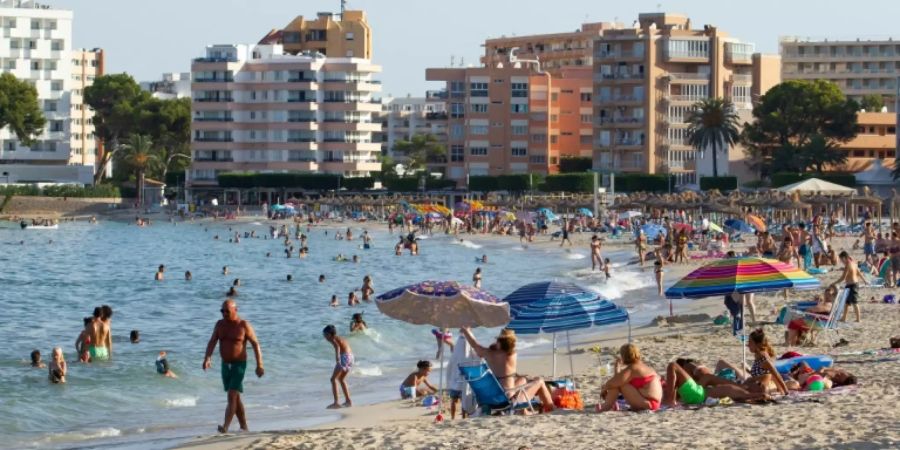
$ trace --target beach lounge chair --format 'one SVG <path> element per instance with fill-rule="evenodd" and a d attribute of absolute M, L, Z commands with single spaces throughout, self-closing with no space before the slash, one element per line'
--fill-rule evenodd
<path fill-rule="evenodd" d="M 520 388 L 508 395 L 498 380 L 485 363 L 476 364 L 459 364 L 459 370 L 470 387 L 481 412 L 490 415 L 495 413 L 510 414 L 522 410 L 527 410 L 532 413 L 534 412 L 533 399 L 528 397 L 524 390 Z"/>
<path fill-rule="evenodd" d="M 812 313 L 796 309 L 791 311 L 792 316 L 814 320 L 817 324 L 813 329 L 811 334 L 813 343 L 815 343 L 818 333 L 823 332 L 827 334 L 831 347 L 837 342 L 835 338 L 838 332 L 839 321 L 843 314 L 846 306 L 846 301 L 849 294 L 849 290 L 845 288 L 839 292 L 836 300 L 833 304 L 831 310 L 828 315 Z"/>

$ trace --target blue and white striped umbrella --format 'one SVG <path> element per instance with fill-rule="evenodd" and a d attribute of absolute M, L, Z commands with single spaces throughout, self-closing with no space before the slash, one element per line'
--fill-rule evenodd
<path fill-rule="evenodd" d="M 589 293 L 586 289 L 572 283 L 566 282 L 548 281 L 526 284 L 505 297 L 503 300 L 509 304 L 512 311 L 534 302 L 556 297 L 564 294 Z"/>
<path fill-rule="evenodd" d="M 554 333 L 592 327 L 626 322 L 629 317 L 626 310 L 594 293 L 584 292 L 580 293 L 564 294 L 555 297 L 547 298 L 528 304 L 511 312 L 513 320 L 506 326 L 521 334 Z"/>
<path fill-rule="evenodd" d="M 553 346 L 553 377 L 556 373 L 556 333 L 565 331 L 570 345 L 567 331 L 630 321 L 626 310 L 592 292 L 571 283 L 551 282 L 538 282 L 521 287 L 505 298 L 510 305 L 510 315 L 513 319 L 506 327 L 522 334 L 552 333 L 554 337 Z M 571 353 L 571 348 L 569 348 L 570 360 L 570 368 L 574 373 Z"/>

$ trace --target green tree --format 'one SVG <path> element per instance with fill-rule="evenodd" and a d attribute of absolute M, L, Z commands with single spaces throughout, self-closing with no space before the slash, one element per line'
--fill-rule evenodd
<path fill-rule="evenodd" d="M 718 177 L 717 157 L 720 151 L 727 153 L 728 149 L 739 141 L 740 136 L 738 118 L 734 105 L 729 99 L 717 98 L 708 98 L 695 103 L 688 117 L 688 143 L 699 152 L 709 149 L 712 155 L 713 177 Z"/>
<path fill-rule="evenodd" d="M 407 158 L 406 163 L 407 172 L 414 172 L 426 169 L 428 163 L 440 163 L 444 161 L 446 157 L 446 149 L 433 134 L 418 134 L 413 136 L 411 140 L 401 140 L 395 143 L 393 151 L 401 154 Z"/>
<path fill-rule="evenodd" d="M 396 162 L 391 156 L 383 154 L 379 154 L 378 159 L 381 164 L 381 170 L 378 176 L 379 180 L 383 181 L 387 178 L 397 177 L 396 168 Z"/>
<path fill-rule="evenodd" d="M 153 169 L 154 165 L 159 164 L 159 157 L 156 153 L 153 142 L 149 136 L 140 134 L 132 134 L 128 138 L 120 147 L 123 153 L 122 160 L 127 164 L 129 168 L 135 175 L 138 200 L 139 205 L 144 205 L 143 195 L 146 173 Z"/>
<path fill-rule="evenodd" d="M 142 106 L 151 98 L 149 94 L 142 91 L 140 87 L 129 74 L 112 74 L 97 77 L 92 85 L 86 88 L 84 92 L 84 101 L 96 112 L 93 119 L 96 135 L 103 141 L 105 150 L 97 164 L 95 175 L 95 183 L 99 183 L 103 176 L 106 167 L 120 149 L 120 145 L 138 126 Z"/>
<path fill-rule="evenodd" d="M 863 97 L 860 102 L 860 108 L 868 112 L 880 112 L 884 106 L 884 101 L 882 96 L 877 94 L 868 94 Z"/>
<path fill-rule="evenodd" d="M 829 152 L 817 152 L 817 149 L 830 148 L 856 137 L 858 104 L 846 98 L 836 84 L 823 80 L 794 80 L 781 83 L 770 89 L 753 108 L 753 122 L 745 125 L 741 139 L 748 148 L 747 155 L 754 161 L 750 164 L 760 164 L 760 174 L 775 172 L 780 162 L 794 160 L 784 153 L 792 150 L 796 152 L 813 152 L 813 155 L 799 155 L 799 162 L 820 159 Z M 810 146 L 811 141 L 818 136 L 823 138 L 827 146 Z M 801 169 L 812 166 L 819 167 L 826 163 L 801 165 Z"/>
<path fill-rule="evenodd" d="M 0 77 L 0 128 L 8 126 L 23 145 L 29 146 L 33 144 L 36 136 L 40 135 L 46 122 L 39 104 L 36 90 L 33 86 L 26 82 L 18 80 L 15 76 L 9 73 L 3 73 Z"/>
<path fill-rule="evenodd" d="M 844 164 L 848 161 L 847 152 L 837 147 L 821 135 L 814 135 L 811 139 L 800 151 L 802 164 L 801 171 L 806 171 L 813 168 L 817 173 L 823 173 L 826 165 L 835 166 Z"/>
<path fill-rule="evenodd" d="M 191 102 L 189 98 L 162 100 L 150 98 L 143 102 L 140 113 L 140 133 L 147 134 L 155 145 L 160 162 L 148 173 L 162 182 L 166 180 L 167 174 L 171 171 L 182 171 L 190 164 L 191 118 Z"/>

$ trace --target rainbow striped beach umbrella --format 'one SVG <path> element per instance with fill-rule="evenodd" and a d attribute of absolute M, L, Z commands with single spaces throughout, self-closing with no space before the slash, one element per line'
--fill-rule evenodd
<path fill-rule="evenodd" d="M 809 290 L 821 288 L 819 280 L 795 266 L 775 260 L 753 257 L 720 259 L 692 272 L 664 292 L 667 299 L 690 298 L 699 298 L 737 293 L 740 294 L 776 291 L 784 289 Z"/>

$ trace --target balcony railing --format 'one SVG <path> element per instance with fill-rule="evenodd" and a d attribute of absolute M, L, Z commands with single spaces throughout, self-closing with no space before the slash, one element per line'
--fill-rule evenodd
<path fill-rule="evenodd" d="M 311 122 L 316 122 L 316 118 L 314 117 L 289 117 L 287 121 L 292 123 Z"/>
<path fill-rule="evenodd" d="M 667 100 L 671 101 L 688 102 L 698 102 L 706 99 L 709 97 L 704 96 L 688 95 L 668 94 L 664 96 Z"/>
<path fill-rule="evenodd" d="M 304 77 L 289 77 L 287 81 L 292 83 L 299 82 L 314 82 L 318 81 L 314 78 Z"/>
<path fill-rule="evenodd" d="M 290 103 L 313 102 L 317 100 L 313 99 L 302 98 L 296 97 L 298 98 L 289 98 L 286 100 Z"/>
<path fill-rule="evenodd" d="M 233 137 L 217 137 L 203 136 L 201 137 L 196 137 L 194 140 L 197 142 L 234 142 Z"/>
<path fill-rule="evenodd" d="M 752 83 L 753 79 L 752 75 L 746 74 L 733 74 L 731 78 L 733 83 L 740 84 L 747 84 Z"/>
<path fill-rule="evenodd" d="M 317 142 L 315 138 L 293 137 L 288 137 L 287 142 L 300 143 L 312 143 Z"/>
<path fill-rule="evenodd" d="M 229 158 L 219 157 L 195 157 L 194 156 L 193 161 L 198 162 L 234 162 L 234 159 L 230 157 Z"/>
<path fill-rule="evenodd" d="M 448 115 L 446 112 L 442 112 L 438 113 L 436 112 L 432 112 L 434 113 L 426 113 L 425 117 L 427 121 L 428 120 L 444 120 L 448 119 Z"/>
<path fill-rule="evenodd" d="M 231 97 L 218 97 L 216 98 L 198 98 L 194 99 L 195 101 L 203 103 L 208 102 L 232 102 L 235 100 Z"/>
<path fill-rule="evenodd" d="M 601 78 L 605 80 L 610 80 L 633 79 L 645 79 L 645 73 L 635 73 L 621 72 L 619 73 L 602 73 Z"/>
<path fill-rule="evenodd" d="M 233 122 L 235 118 L 231 117 L 196 117 L 195 116 L 194 121 L 199 122 Z"/>
<path fill-rule="evenodd" d="M 237 57 L 201 57 L 199 58 L 195 58 L 193 62 L 204 63 L 211 63 L 232 62 L 237 62 Z"/>
<path fill-rule="evenodd" d="M 195 82 L 234 82 L 234 78 L 232 77 L 223 78 L 213 77 L 205 77 L 201 78 L 199 77 L 192 80 Z"/>
<path fill-rule="evenodd" d="M 616 145 L 625 146 L 639 146 L 644 144 L 643 140 L 634 138 L 630 138 L 632 139 L 618 139 L 615 141 Z"/>
<path fill-rule="evenodd" d="M 607 124 L 639 124 L 644 122 L 644 118 L 630 117 L 617 117 L 615 118 L 599 118 L 598 121 L 600 125 Z"/>
<path fill-rule="evenodd" d="M 709 81 L 709 74 L 699 73 L 687 73 L 671 72 L 667 74 L 669 78 L 674 81 L 678 80 L 691 81 Z"/>

